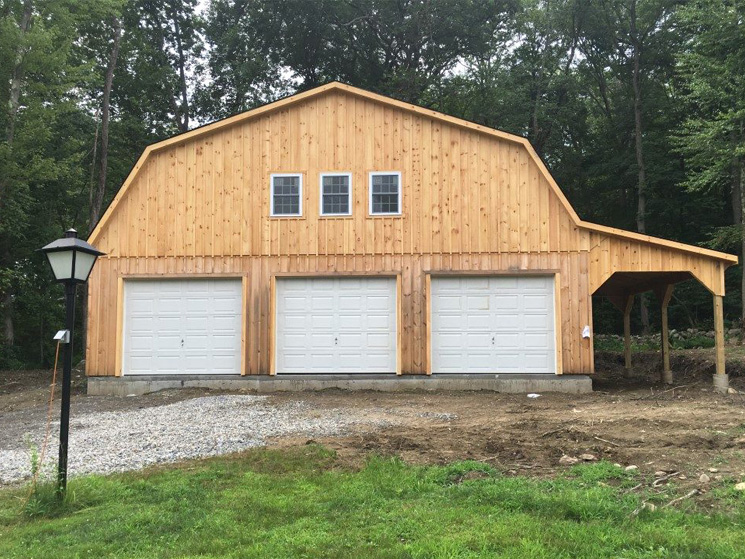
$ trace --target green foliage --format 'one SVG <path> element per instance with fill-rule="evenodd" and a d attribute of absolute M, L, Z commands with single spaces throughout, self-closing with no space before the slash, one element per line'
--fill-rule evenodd
<path fill-rule="evenodd" d="M 635 476 L 607 463 L 577 466 L 558 479 L 542 480 L 500 476 L 492 468 L 476 462 L 424 467 L 410 466 L 395 458 L 372 457 L 359 472 L 341 468 L 330 452 L 316 445 L 282 450 L 256 450 L 243 454 L 124 475 L 75 478 L 69 483 L 70 501 L 60 505 L 50 499 L 31 514 L 21 512 L 19 498 L 26 490 L 0 489 L 0 556 L 11 558 L 66 557 L 414 557 L 486 557 L 518 559 L 540 557 L 727 558 L 739 556 L 742 523 L 745 519 L 742 498 L 724 489 L 711 503 L 713 508 L 683 512 L 671 508 L 632 515 L 644 499 L 626 489 Z M 468 473 L 479 472 L 479 477 L 467 478 Z"/>
<path fill-rule="evenodd" d="M 743 250 L 736 190 L 745 179 L 745 6 L 736 0 L 553 0 L 440 0 L 433 2 L 382 0 L 209 0 L 0 0 L 0 214 L 0 367 L 49 366 L 52 346 L 47 338 L 61 323 L 61 292 L 51 284 L 45 262 L 34 251 L 71 226 L 88 233 L 90 190 L 99 174 L 100 107 L 115 18 L 124 25 L 120 54 L 113 82 L 105 206 L 112 198 L 146 144 L 331 80 L 339 80 L 529 138 L 582 218 L 625 229 L 636 229 L 638 168 L 635 150 L 634 53 L 638 45 L 643 149 L 646 169 L 646 227 L 649 234 L 732 252 Z M 694 281 L 677 286 L 670 310 L 671 328 L 686 328 L 711 322 L 711 295 Z M 725 311 L 728 320 L 737 320 L 742 311 L 741 266 L 727 269 Z M 593 302 L 596 332 L 620 332 L 620 313 L 601 300 Z M 649 304 L 652 326 L 659 320 L 658 309 Z M 637 305 L 632 318 L 635 332 L 641 322 Z M 31 5 L 30 26 L 23 28 L 24 14 Z M 6 325 L 13 324 L 14 339 L 10 341 Z"/>

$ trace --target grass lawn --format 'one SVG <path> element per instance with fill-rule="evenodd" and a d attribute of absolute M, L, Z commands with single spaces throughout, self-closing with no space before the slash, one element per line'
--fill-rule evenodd
<path fill-rule="evenodd" d="M 312 445 L 288 450 L 254 450 L 241 455 L 187 463 L 176 467 L 105 477 L 85 477 L 71 480 L 69 502 L 57 510 L 45 494 L 22 509 L 27 490 L 0 490 L 0 557 L 7 559 L 227 557 L 475 558 L 724 558 L 745 557 L 745 498 L 727 490 L 706 496 L 719 512 L 705 513 L 688 500 L 681 505 L 684 510 L 668 509 L 631 514 L 647 496 L 627 492 L 639 479 L 608 463 L 577 466 L 560 479 L 544 481 L 502 476 L 483 463 L 465 462 L 443 467 L 413 467 L 391 458 L 372 458 L 360 472 L 337 467 L 334 453 Z M 671 500 L 672 492 L 658 497 L 658 504 Z"/>

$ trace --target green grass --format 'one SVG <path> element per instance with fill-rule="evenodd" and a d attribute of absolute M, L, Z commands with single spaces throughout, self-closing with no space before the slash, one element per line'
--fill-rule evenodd
<path fill-rule="evenodd" d="M 360 472 L 338 467 L 333 453 L 312 445 L 288 450 L 256 450 L 238 456 L 187 463 L 179 467 L 105 477 L 73 478 L 67 503 L 55 507 L 50 494 L 41 494 L 33 507 L 21 509 L 27 490 L 0 490 L 0 555 L 3 559 L 124 557 L 129 558 L 307 557 L 394 558 L 660 558 L 729 558 L 745 556 L 745 498 L 723 491 L 721 512 L 714 514 L 696 510 L 690 500 L 682 505 L 688 510 L 646 510 L 631 516 L 644 497 L 628 493 L 625 488 L 638 482 L 638 478 L 608 463 L 577 466 L 553 481 L 505 477 L 481 462 L 464 462 L 442 467 L 414 467 L 392 458 L 372 458 Z"/>

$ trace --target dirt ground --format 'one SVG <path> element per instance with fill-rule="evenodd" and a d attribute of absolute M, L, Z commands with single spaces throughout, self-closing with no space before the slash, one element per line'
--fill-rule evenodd
<path fill-rule="evenodd" d="M 583 453 L 624 465 L 636 465 L 642 473 L 651 477 L 658 471 L 675 472 L 680 484 L 700 487 L 699 476 L 704 473 L 711 477 L 711 485 L 729 480 L 745 481 L 745 356 L 735 352 L 733 363 L 728 362 L 731 384 L 739 393 L 723 395 L 712 392 L 713 357 L 710 350 L 674 351 L 672 362 L 676 385 L 669 387 L 658 383 L 659 354 L 647 353 L 636 355 L 633 378 L 623 379 L 621 355 L 597 354 L 593 394 L 577 395 L 546 393 L 532 400 L 524 394 L 499 394 L 483 392 L 395 393 L 326 391 L 302 393 L 285 393 L 269 396 L 276 403 L 300 399 L 319 409 L 355 409 L 384 417 L 395 416 L 402 424 L 388 429 L 315 440 L 337 451 L 342 464 L 360 465 L 370 453 L 399 456 L 407 462 L 421 464 L 440 464 L 463 459 L 483 460 L 509 474 L 546 477 L 568 467 L 559 461 L 563 455 L 578 457 Z M 0 372 L 0 447 L 45 417 L 50 375 L 47 371 Z M 84 395 L 84 377 L 76 372 L 72 414 L 151 407 L 210 393 L 203 390 L 175 390 L 137 397 L 93 397 Z M 308 444 L 307 438 L 273 440 L 277 446 Z"/>

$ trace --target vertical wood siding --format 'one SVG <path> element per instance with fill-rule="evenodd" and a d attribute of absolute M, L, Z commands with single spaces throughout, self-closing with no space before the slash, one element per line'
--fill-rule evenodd
<path fill-rule="evenodd" d="M 98 261 L 90 280 L 89 329 L 87 348 L 88 375 L 115 375 L 116 367 L 118 278 L 147 275 L 223 274 L 246 277 L 244 360 L 247 374 L 269 373 L 271 276 L 278 273 L 384 272 L 401 274 L 401 372 L 418 375 L 426 371 L 426 273 L 442 271 L 557 271 L 560 275 L 559 317 L 561 321 L 563 373 L 592 373 L 592 341 L 581 338 L 581 329 L 592 321 L 591 294 L 623 260 L 645 249 L 579 228 L 524 145 L 472 129 L 336 89 L 149 153 L 94 242 L 108 255 Z M 369 216 L 369 171 L 401 172 L 402 216 Z M 352 216 L 322 217 L 319 210 L 319 174 L 326 172 L 352 173 Z M 302 217 L 270 217 L 270 174 L 275 173 L 303 173 Z M 661 263 L 663 249 L 648 248 L 655 266 Z M 717 281 L 702 263 L 696 274 Z M 700 265 L 690 257 L 691 267 Z"/>

